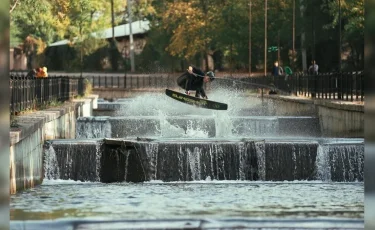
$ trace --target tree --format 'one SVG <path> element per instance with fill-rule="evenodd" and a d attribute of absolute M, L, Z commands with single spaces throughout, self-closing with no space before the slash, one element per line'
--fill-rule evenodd
<path fill-rule="evenodd" d="M 79 51 L 79 63 L 83 64 L 83 57 L 92 53 L 100 47 L 106 44 L 101 38 L 95 40 L 90 34 L 94 32 L 99 31 L 110 26 L 111 21 L 110 6 L 110 2 L 105 0 L 21 0 L 15 7 L 11 8 L 11 23 L 14 27 L 14 39 L 18 38 L 21 40 L 28 38 L 28 43 L 30 47 L 30 38 L 34 38 L 35 41 L 41 41 L 38 49 L 34 49 L 34 45 L 32 46 L 34 51 L 45 47 L 52 42 L 64 38 L 70 39 L 70 45 Z M 115 0 L 115 10 L 123 8 L 121 0 Z M 30 55 L 37 55 L 35 52 Z M 33 57 L 29 56 L 30 60 Z"/>
<path fill-rule="evenodd" d="M 322 7 L 325 11 L 329 13 L 332 18 L 332 21 L 326 24 L 324 28 L 329 30 L 330 29 L 337 28 L 337 30 L 341 29 L 342 39 L 342 43 L 343 45 L 347 44 L 351 52 L 351 54 L 348 58 L 349 63 L 353 66 L 353 68 L 359 70 L 363 69 L 364 65 L 364 59 L 363 61 L 364 53 L 364 0 L 336 0 L 334 1 L 324 0 Z M 339 12 L 339 6 L 341 6 L 341 22 L 342 26 L 343 27 L 339 28 L 340 21 Z"/>

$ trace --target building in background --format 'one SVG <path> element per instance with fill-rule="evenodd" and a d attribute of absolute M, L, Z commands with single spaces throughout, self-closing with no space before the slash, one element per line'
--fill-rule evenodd
<path fill-rule="evenodd" d="M 147 34 L 150 29 L 149 25 L 149 21 L 145 20 L 145 21 L 140 20 L 131 23 L 134 45 L 134 54 L 139 55 L 142 51 L 146 44 L 146 38 Z M 114 27 L 114 36 L 116 40 L 116 45 L 119 52 L 124 59 L 130 58 L 130 33 L 129 24 L 119 25 Z M 90 35 L 94 37 L 105 39 L 109 42 L 112 38 L 112 26 L 102 31 L 95 32 Z M 64 40 L 58 41 L 51 44 L 47 47 L 52 47 L 68 45 L 71 42 L 65 38 Z M 102 66 L 105 68 L 111 68 L 106 66 Z M 110 64 L 107 60 L 105 63 Z"/>

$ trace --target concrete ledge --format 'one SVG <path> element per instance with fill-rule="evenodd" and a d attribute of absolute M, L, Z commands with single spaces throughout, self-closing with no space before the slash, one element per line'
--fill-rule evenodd
<path fill-rule="evenodd" d="M 33 112 L 15 117 L 16 122 L 18 127 L 10 127 L 10 145 L 13 145 L 19 142 L 39 129 L 43 129 L 44 125 L 47 123 L 57 119 L 65 114 L 67 114 L 74 111 L 75 105 L 74 103 L 67 103 L 60 107 L 54 108 L 50 108 L 45 110 Z"/>
<path fill-rule="evenodd" d="M 308 104 L 314 104 L 314 100 L 313 100 L 309 98 L 304 98 L 292 96 L 276 95 L 264 95 L 265 98 L 269 98 L 277 100 L 280 100 L 288 102 L 294 102 Z"/>
<path fill-rule="evenodd" d="M 74 102 L 76 104 L 76 108 L 75 109 L 77 117 L 83 117 L 92 116 L 93 112 L 93 102 L 92 104 L 93 99 L 89 98 L 83 98 L 81 99 L 73 99 L 72 102 Z"/>
<path fill-rule="evenodd" d="M 263 105 L 270 115 L 306 115 L 319 117 L 320 129 L 323 137 L 343 137 L 347 138 L 354 137 L 364 137 L 364 104 L 361 102 L 356 102 L 332 100 L 320 99 L 315 99 L 291 96 L 277 95 L 264 95 L 265 99 L 270 100 Z"/>
<path fill-rule="evenodd" d="M 359 104 L 358 102 L 342 101 L 333 100 L 321 99 L 315 99 L 299 97 L 294 96 L 274 95 L 264 95 L 265 98 L 271 98 L 275 100 L 280 100 L 288 102 L 293 102 L 305 104 L 312 104 L 322 106 L 326 106 L 326 107 L 338 109 L 343 110 L 353 111 L 364 112 L 364 104 Z"/>
<path fill-rule="evenodd" d="M 352 102 L 333 101 L 319 100 L 314 100 L 314 104 L 317 105 L 335 109 L 344 110 L 356 112 L 364 112 L 364 104 L 356 104 Z"/>
<path fill-rule="evenodd" d="M 91 99 L 92 107 L 91 105 L 92 109 L 97 109 L 98 106 L 97 106 L 99 95 L 89 94 L 91 95 L 88 95 L 85 97 Z"/>
<path fill-rule="evenodd" d="M 93 95 L 91 97 L 71 102 L 66 102 L 61 106 L 47 109 L 40 111 L 32 112 L 15 117 L 17 127 L 11 127 L 10 132 L 10 193 L 13 194 L 25 189 L 31 188 L 42 183 L 44 177 L 43 160 L 43 145 L 46 140 L 57 139 L 70 139 L 75 138 L 75 130 L 76 116 L 81 116 L 91 112 L 94 105 L 97 106 L 97 96 Z M 77 110 L 80 113 L 77 115 Z"/>

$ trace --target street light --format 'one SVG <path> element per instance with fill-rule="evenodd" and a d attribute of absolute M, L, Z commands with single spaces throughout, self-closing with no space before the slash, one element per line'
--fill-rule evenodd
<path fill-rule="evenodd" d="M 265 33 L 264 31 L 265 35 L 264 42 L 265 43 L 264 48 L 264 74 L 266 77 L 267 73 L 267 0 L 265 0 L 265 16 L 264 14 L 265 20 L 265 25 L 264 23 Z"/>
<path fill-rule="evenodd" d="M 249 77 L 251 77 L 251 52 L 252 54 L 251 49 L 251 37 L 252 27 L 251 29 L 252 20 L 251 16 L 252 10 L 252 0 L 249 0 Z"/>
<path fill-rule="evenodd" d="M 292 32 L 293 36 L 292 34 L 293 39 L 292 37 L 293 42 L 292 47 L 292 62 L 293 68 L 296 68 L 296 59 L 295 42 L 295 29 L 296 13 L 296 3 L 295 1 L 297 0 L 293 0 L 293 21 L 292 25 L 293 24 Z"/>
<path fill-rule="evenodd" d="M 135 71 L 134 54 L 134 45 L 133 41 L 132 24 L 131 6 L 131 1 L 133 0 L 127 0 L 127 8 L 129 20 L 128 22 L 129 24 L 129 33 L 130 51 L 131 70 L 131 72 L 133 72 Z"/>
<path fill-rule="evenodd" d="M 339 4 L 339 72 L 341 72 L 342 67 L 341 52 L 342 52 L 341 48 L 342 44 L 341 35 L 341 0 L 338 0 Z"/>

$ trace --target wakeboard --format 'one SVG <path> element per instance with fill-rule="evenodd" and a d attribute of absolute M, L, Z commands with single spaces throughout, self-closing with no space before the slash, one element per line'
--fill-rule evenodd
<path fill-rule="evenodd" d="M 228 106 L 227 104 L 222 103 L 214 101 L 204 99 L 184 94 L 184 93 L 177 92 L 172 90 L 166 89 L 166 95 L 178 101 L 188 104 L 196 106 L 201 108 L 217 110 L 227 110 Z"/>

